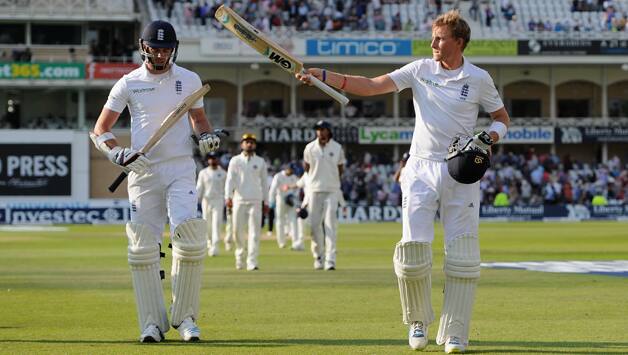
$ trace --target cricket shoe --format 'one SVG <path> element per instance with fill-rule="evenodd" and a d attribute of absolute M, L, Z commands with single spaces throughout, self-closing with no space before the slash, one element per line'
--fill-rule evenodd
<path fill-rule="evenodd" d="M 322 270 L 324 266 L 324 265 L 323 261 L 319 258 L 314 260 L 314 269 L 317 270 Z"/>
<path fill-rule="evenodd" d="M 145 343 L 157 343 L 163 340 L 163 335 L 157 326 L 153 324 L 149 324 L 144 330 L 141 335 L 140 338 L 140 342 Z"/>
<path fill-rule="evenodd" d="M 456 353 L 464 353 L 465 351 L 465 346 L 462 341 L 461 338 L 454 336 L 450 336 L 447 340 L 445 344 L 445 352 L 449 354 Z"/>
<path fill-rule="evenodd" d="M 217 247 L 210 247 L 208 251 L 208 255 L 211 257 L 214 257 L 219 255 L 219 251 Z"/>
<path fill-rule="evenodd" d="M 194 322 L 191 317 L 187 317 L 177 328 L 178 331 L 183 341 L 190 342 L 198 341 L 200 338 L 200 330 Z"/>
<path fill-rule="evenodd" d="M 414 350 L 421 350 L 425 349 L 428 344 L 427 329 L 421 321 L 415 321 L 410 325 L 409 330 L 409 343 L 410 347 Z"/>

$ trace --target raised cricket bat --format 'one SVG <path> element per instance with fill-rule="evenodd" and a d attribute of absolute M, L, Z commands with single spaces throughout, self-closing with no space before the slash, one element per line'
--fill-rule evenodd
<path fill-rule="evenodd" d="M 139 151 L 140 154 L 144 154 L 151 150 L 161 139 L 167 132 L 184 114 L 188 112 L 193 104 L 211 90 L 209 83 L 202 86 L 202 87 L 195 91 L 187 97 L 171 112 L 168 115 L 162 122 L 158 130 L 153 133 L 153 134 L 145 144 Z M 127 176 L 127 173 L 122 172 L 108 188 L 110 192 L 114 192 Z M 134 160 L 130 160 L 129 163 L 133 161 Z"/>
<path fill-rule="evenodd" d="M 222 4 L 215 13 L 215 18 L 226 28 L 244 42 L 274 63 L 292 74 L 301 73 L 305 72 L 303 63 L 246 21 L 230 8 Z M 315 86 L 333 98 L 341 104 L 346 105 L 349 101 L 349 99 L 313 76 L 310 76 L 310 82 Z"/>

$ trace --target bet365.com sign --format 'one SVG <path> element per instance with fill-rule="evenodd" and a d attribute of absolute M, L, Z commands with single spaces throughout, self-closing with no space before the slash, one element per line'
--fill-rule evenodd
<path fill-rule="evenodd" d="M 44 79 L 48 80 L 69 79 L 85 79 L 85 65 L 81 63 L 26 63 L 14 62 L 12 63 L 0 63 L 0 79 Z"/>

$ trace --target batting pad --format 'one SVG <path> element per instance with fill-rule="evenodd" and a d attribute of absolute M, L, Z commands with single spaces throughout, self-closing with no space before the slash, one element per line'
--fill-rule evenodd
<path fill-rule="evenodd" d="M 150 324 L 156 325 L 163 334 L 170 330 L 165 307 L 160 272 L 160 249 L 156 238 L 147 226 L 141 224 L 131 223 L 127 223 L 126 228 L 128 239 L 128 261 L 131 271 L 137 307 L 140 332 L 143 332 L 146 327 Z"/>
<path fill-rule="evenodd" d="M 461 338 L 465 346 L 468 345 L 468 337 L 477 281 L 480 276 L 480 257 L 479 242 L 477 236 L 471 235 L 464 235 L 456 238 L 446 245 L 444 271 L 446 275 L 444 297 L 444 301 L 437 338 L 437 344 L 444 344 L 448 337 L 455 336 Z"/>
<path fill-rule="evenodd" d="M 393 259 L 396 276 L 397 274 L 404 323 L 409 324 L 415 321 L 421 321 L 426 325 L 432 324 L 434 317 L 431 300 L 431 278 L 432 252 L 430 243 L 414 242 L 400 243 L 396 245 Z"/>
<path fill-rule="evenodd" d="M 199 311 L 199 304 L 201 280 L 203 268 L 203 260 L 206 255 L 207 241 L 207 226 L 205 220 L 196 218 L 187 220 L 176 227 L 172 241 L 173 260 L 171 273 L 172 279 L 172 324 L 175 328 L 179 326 L 185 318 L 191 317 L 196 321 Z"/>

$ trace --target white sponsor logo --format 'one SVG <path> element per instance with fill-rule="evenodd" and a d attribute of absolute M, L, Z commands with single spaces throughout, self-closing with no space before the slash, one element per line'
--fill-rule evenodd
<path fill-rule="evenodd" d="M 162 29 L 158 29 L 157 34 L 157 38 L 159 41 L 163 41 L 164 39 L 164 30 Z"/>

